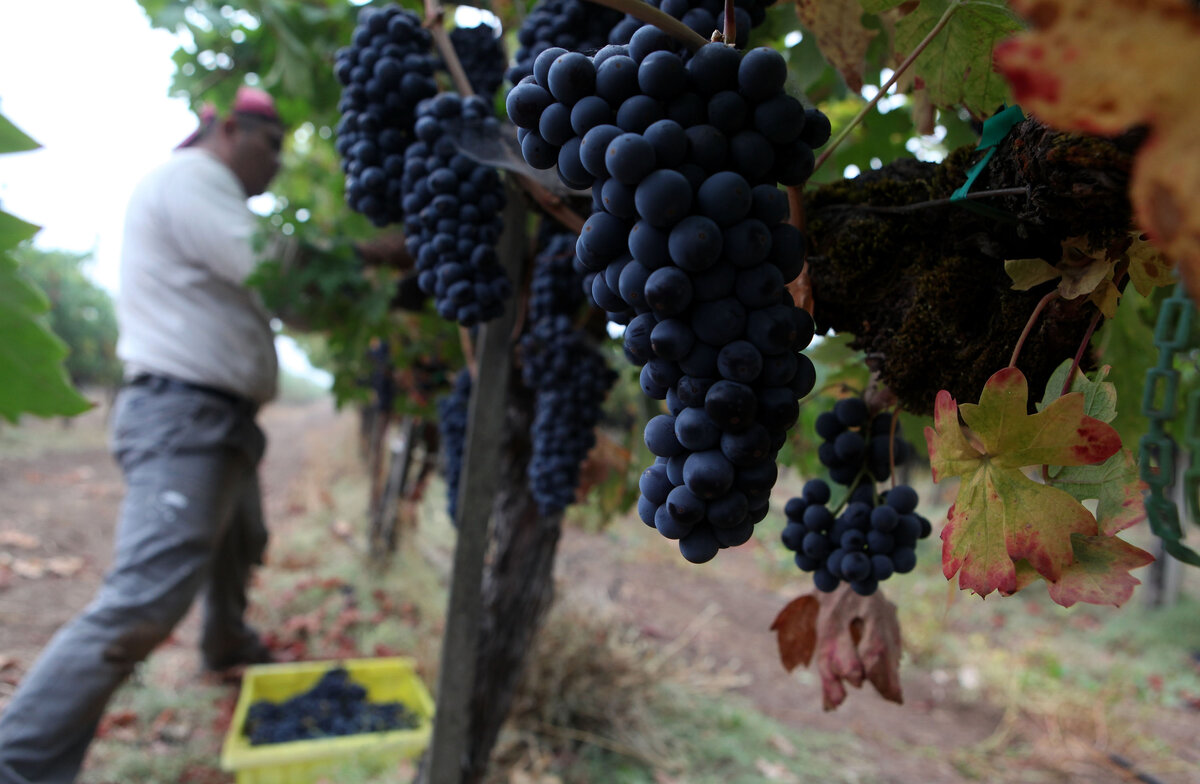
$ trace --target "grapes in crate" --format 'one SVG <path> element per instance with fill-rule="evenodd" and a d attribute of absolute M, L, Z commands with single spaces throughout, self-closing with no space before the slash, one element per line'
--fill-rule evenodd
<path fill-rule="evenodd" d="M 341 667 L 328 670 L 310 690 L 281 702 L 259 700 L 250 705 L 243 730 L 252 746 L 417 728 L 420 718 L 401 702 L 368 703 L 366 689 L 352 679 L 347 670 Z"/>

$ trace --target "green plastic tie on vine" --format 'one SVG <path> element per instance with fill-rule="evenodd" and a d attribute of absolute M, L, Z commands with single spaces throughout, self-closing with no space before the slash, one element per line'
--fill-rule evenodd
<path fill-rule="evenodd" d="M 968 193 L 978 177 L 993 157 L 999 144 L 1004 140 L 1015 126 L 1026 118 L 1018 105 L 1013 105 L 998 112 L 984 122 L 977 151 L 986 151 L 983 157 L 968 170 L 965 183 L 950 195 L 950 201 L 985 216 L 1008 222 L 1016 222 L 1016 217 L 1009 213 L 967 198 Z"/>

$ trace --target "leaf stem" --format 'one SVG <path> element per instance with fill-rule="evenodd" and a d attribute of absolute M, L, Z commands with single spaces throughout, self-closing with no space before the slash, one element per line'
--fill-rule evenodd
<path fill-rule="evenodd" d="M 1072 365 L 1059 394 L 1060 397 L 1066 394 L 1070 388 L 1074 376 L 1080 365 L 1083 354 L 1090 342 L 1103 311 L 1097 309 L 1075 354 Z M 1114 281 L 1114 285 L 1119 286 L 1126 272 L 1122 270 Z"/>
<path fill-rule="evenodd" d="M 710 42 L 673 17 L 640 0 L 588 0 L 590 2 L 623 12 L 644 22 L 651 24 L 680 41 L 690 50 L 695 51 Z"/>
<path fill-rule="evenodd" d="M 1015 367 L 1021 350 L 1038 319 L 1041 313 L 1049 304 L 1060 296 L 1060 294 L 1057 288 L 1048 293 L 1040 300 L 1030 316 L 1014 348 L 1008 367 Z"/>
<path fill-rule="evenodd" d="M 887 82 L 881 86 L 878 92 L 851 121 L 846 127 L 842 129 L 823 151 L 816 161 L 814 168 L 815 173 L 854 128 L 858 126 L 879 101 L 924 51 L 932 41 L 946 26 L 961 4 L 963 0 L 952 0 L 940 19 L 908 56 L 897 68 Z"/>

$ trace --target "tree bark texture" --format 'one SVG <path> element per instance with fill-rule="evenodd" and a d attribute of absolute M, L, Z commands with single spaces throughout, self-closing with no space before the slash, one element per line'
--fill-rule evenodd
<path fill-rule="evenodd" d="M 1003 261 L 1039 257 L 1055 264 L 1063 257 L 1062 240 L 1086 236 L 1090 248 L 1121 251 L 1128 246 L 1132 221 L 1127 192 L 1128 174 L 1141 134 L 1133 133 L 1111 140 L 1053 132 L 1031 119 L 1015 126 L 973 185 L 971 192 L 1024 188 L 1025 194 L 973 200 L 971 205 L 943 203 L 966 179 L 967 171 L 982 154 L 969 148 L 959 149 L 939 165 L 904 159 L 858 177 L 823 186 L 806 196 L 805 210 L 809 268 L 819 335 L 829 329 L 854 335 L 852 347 L 864 350 L 868 364 L 911 413 L 930 414 L 938 390 L 947 388 L 959 402 L 976 401 L 988 377 L 1008 365 L 1016 341 L 1038 302 L 1056 283 L 1046 283 L 1027 291 L 1014 291 Z M 1037 400 L 1054 368 L 1075 353 L 1096 310 L 1085 296 L 1069 301 L 1058 299 L 1046 308 L 1022 350 L 1017 365 L 1025 373 Z M 1007 214 L 1007 219 L 977 213 L 970 207 L 981 203 Z"/>
<path fill-rule="evenodd" d="M 561 530 L 562 514 L 541 516 L 528 489 L 527 470 L 531 452 L 529 432 L 533 417 L 534 394 L 522 385 L 519 373 L 513 373 L 509 385 L 506 440 L 498 470 L 501 474 L 492 520 L 492 549 L 483 580 L 483 611 L 478 647 L 475 683 L 471 701 L 471 718 L 464 784 L 476 784 L 483 780 L 501 727 L 510 712 L 513 696 L 534 638 L 553 600 L 553 567 Z"/>

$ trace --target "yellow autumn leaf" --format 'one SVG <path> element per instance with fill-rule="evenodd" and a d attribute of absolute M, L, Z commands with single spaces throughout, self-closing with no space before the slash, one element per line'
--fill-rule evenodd
<path fill-rule="evenodd" d="M 799 21 L 813 33 L 823 56 L 842 76 L 850 90 L 857 94 L 862 88 L 867 49 L 878 32 L 865 28 L 862 22 L 863 9 L 856 0 L 848 2 L 830 2 L 826 0 L 796 0 L 796 11 Z"/>
<path fill-rule="evenodd" d="M 1104 280 L 1092 291 L 1089 299 L 1101 312 L 1105 318 L 1111 318 L 1115 316 L 1121 293 L 1111 278 Z"/>
<path fill-rule="evenodd" d="M 1061 271 L 1051 264 L 1040 258 L 1006 260 L 1004 263 L 1005 271 L 1013 281 L 1013 290 L 1024 291 L 1061 276 Z"/>
<path fill-rule="evenodd" d="M 1112 136 L 1138 125 L 1148 126 L 1149 134 L 1137 154 L 1130 182 L 1130 195 L 1137 221 L 1152 241 L 1178 268 L 1192 298 L 1200 302 L 1200 148 L 1196 143 L 1196 130 L 1200 125 L 1200 102 L 1195 99 L 1193 78 L 1200 72 L 1200 16 L 1190 0 L 1012 0 L 1011 7 L 1029 20 L 1032 30 L 1000 44 L 994 51 L 996 68 L 1007 78 L 1020 105 L 1048 125 L 1065 130 Z"/>
<path fill-rule="evenodd" d="M 1170 263 L 1155 246 L 1135 231 L 1132 243 L 1126 253 L 1129 262 L 1128 273 L 1135 288 L 1141 296 L 1147 296 L 1153 288 L 1175 284 L 1175 280 Z"/>

